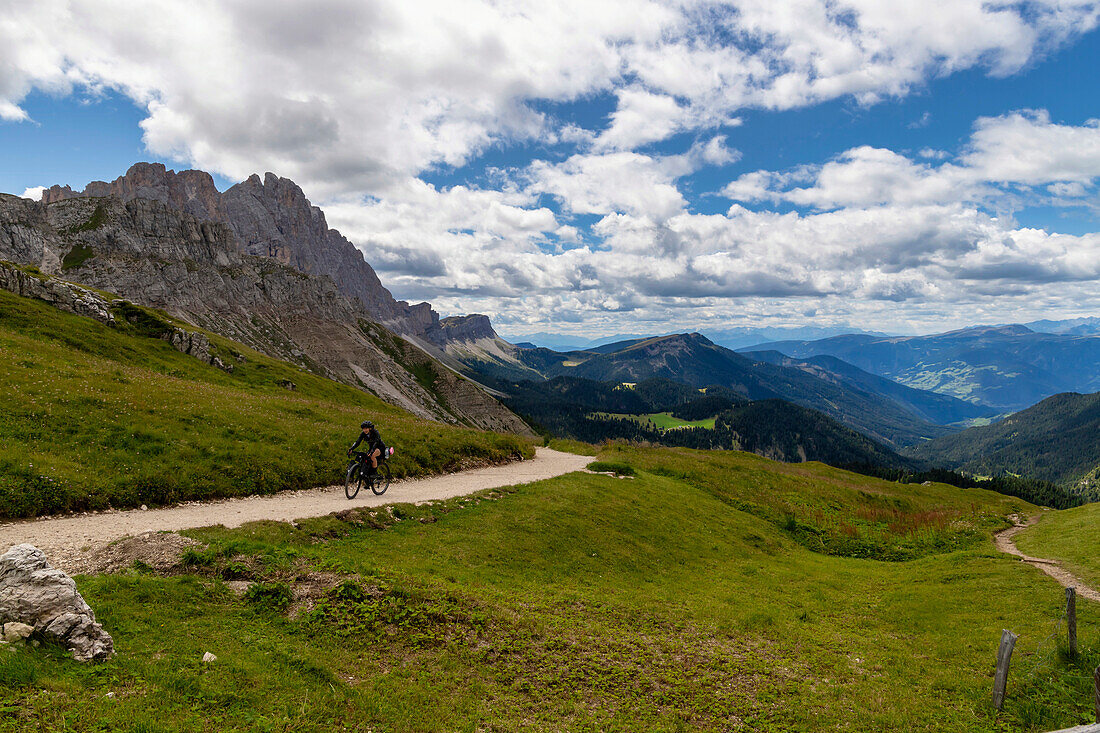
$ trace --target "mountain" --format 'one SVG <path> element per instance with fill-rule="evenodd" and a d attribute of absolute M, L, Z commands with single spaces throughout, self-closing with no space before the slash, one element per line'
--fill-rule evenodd
<path fill-rule="evenodd" d="M 552 435 L 592 442 L 617 439 L 680 447 L 736 449 L 787 462 L 821 461 L 835 465 L 870 465 L 892 469 L 907 469 L 917 464 L 883 445 L 819 412 L 778 399 L 748 401 L 719 386 L 697 389 L 664 379 L 649 379 L 626 386 L 617 382 L 603 382 L 571 376 L 561 376 L 540 382 L 525 381 L 507 386 L 506 404 Z M 713 418 L 713 427 L 678 427 L 662 430 L 653 421 L 655 413 L 667 413 L 686 421 Z"/>
<path fill-rule="evenodd" d="M 917 446 L 911 451 L 912 455 L 949 467 L 981 475 L 1013 473 L 1069 485 L 1078 484 L 1084 479 L 1095 481 L 1100 462 L 1100 393 L 1088 394 L 1065 393 L 1050 397 L 993 425 L 971 428 L 958 434 Z"/>
<path fill-rule="evenodd" d="M 809 372 L 803 369 L 753 360 L 717 345 L 698 333 L 624 341 L 592 350 L 563 353 L 542 348 L 519 349 L 500 339 L 462 348 L 451 344 L 448 352 L 486 383 L 507 395 L 509 383 L 544 380 L 560 376 L 580 377 L 598 382 L 635 383 L 657 378 L 669 380 L 697 388 L 718 385 L 747 400 L 783 399 L 807 408 L 820 410 L 830 417 L 887 445 L 902 446 L 955 432 L 953 428 L 938 425 L 890 397 L 830 374 Z"/>
<path fill-rule="evenodd" d="M 748 358 L 801 369 L 806 372 L 843 381 L 851 385 L 889 398 L 926 420 L 939 425 L 948 425 L 980 418 L 989 418 L 997 414 L 994 409 L 973 404 L 948 395 L 909 387 L 889 379 L 872 374 L 832 356 L 820 356 L 802 360 L 790 358 L 777 351 L 741 352 Z"/>
<path fill-rule="evenodd" d="M 1041 320 L 1023 324 L 1034 331 L 1044 333 L 1086 336 L 1100 336 L 1100 318 L 1094 317 L 1083 317 L 1074 319 L 1058 320 Z"/>
<path fill-rule="evenodd" d="M 764 344 L 765 348 L 799 359 L 825 355 L 835 357 L 871 373 L 894 380 L 910 387 L 946 394 L 1003 412 L 1020 410 L 1054 394 L 1067 391 L 1090 392 L 1100 389 L 1100 337 L 1039 333 L 1020 325 L 970 328 L 936 335 L 905 337 L 879 337 L 867 335 L 848 335 L 813 341 L 791 341 Z"/>
<path fill-rule="evenodd" d="M 255 176 L 219 195 L 208 174 L 198 171 L 171 172 L 157 165 L 139 164 L 113 183 L 92 183 L 82 192 L 56 187 L 46 190 L 42 203 L 0 194 L 0 258 L 53 277 L 107 291 L 136 303 L 157 308 L 186 323 L 224 335 L 271 356 L 293 362 L 316 373 L 367 390 L 421 417 L 490 429 L 529 432 L 523 422 L 472 381 L 462 377 L 413 343 L 445 343 L 448 333 L 463 331 L 445 326 L 427 303 L 413 306 L 393 299 L 352 244 L 326 225 L 323 216 L 292 182 L 269 175 L 263 182 Z"/>
<path fill-rule="evenodd" d="M 750 346 L 760 347 L 770 342 L 779 341 L 820 339 L 843 334 L 863 334 L 884 336 L 888 334 L 841 327 L 807 326 L 795 327 L 733 327 L 722 329 L 703 329 L 704 335 L 717 344 L 735 350 Z"/>

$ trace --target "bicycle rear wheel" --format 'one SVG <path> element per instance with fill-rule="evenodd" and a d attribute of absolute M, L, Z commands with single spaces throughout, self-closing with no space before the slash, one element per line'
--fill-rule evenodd
<path fill-rule="evenodd" d="M 360 463 L 354 462 L 349 465 L 347 470 L 345 482 L 345 492 L 346 496 L 349 500 L 354 498 L 358 493 L 363 481 L 360 470 Z"/>
<path fill-rule="evenodd" d="M 385 493 L 391 483 L 392 475 L 389 466 L 384 462 L 380 462 L 376 474 L 371 477 L 371 490 L 376 495 L 381 495 Z"/>

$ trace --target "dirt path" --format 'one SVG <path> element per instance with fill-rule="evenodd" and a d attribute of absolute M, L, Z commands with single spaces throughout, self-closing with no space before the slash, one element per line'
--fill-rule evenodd
<path fill-rule="evenodd" d="M 384 496 L 375 496 L 368 491 L 349 501 L 341 485 L 265 496 L 256 496 L 209 502 L 196 502 L 163 509 L 112 511 L 38 520 L 0 524 L 0 553 L 15 544 L 31 543 L 43 550 L 54 566 L 64 570 L 78 569 L 84 565 L 83 560 L 114 540 L 151 531 L 171 531 L 219 524 L 234 528 L 250 521 L 265 520 L 289 521 L 299 518 L 322 516 L 348 508 L 399 503 L 412 503 L 450 498 L 490 488 L 533 482 L 580 470 L 594 459 L 539 447 L 534 459 L 510 464 L 423 479 L 395 482 Z"/>
<path fill-rule="evenodd" d="M 1056 561 L 1028 556 L 1018 549 L 1015 544 L 1013 538 L 1023 530 L 1033 525 L 1040 519 L 1041 515 L 1037 515 L 1030 518 L 1024 523 L 1020 523 L 1018 517 L 1014 515 L 1010 518 L 1016 523 L 1013 527 L 1003 530 L 995 535 L 995 544 L 1000 551 L 1018 557 L 1023 561 L 1036 567 L 1059 582 L 1064 587 L 1075 587 L 1077 595 L 1100 603 L 1100 593 L 1086 585 L 1078 578 L 1066 570 Z"/>

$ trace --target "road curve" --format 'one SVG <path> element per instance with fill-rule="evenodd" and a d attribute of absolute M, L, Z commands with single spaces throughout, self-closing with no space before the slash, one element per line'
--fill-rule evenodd
<path fill-rule="evenodd" d="M 995 534 L 995 544 L 1000 551 L 1017 557 L 1022 561 L 1032 565 L 1056 580 L 1064 587 L 1075 587 L 1077 595 L 1100 603 L 1100 593 L 1085 584 L 1077 577 L 1065 569 L 1056 561 L 1047 559 L 1028 556 L 1017 548 L 1013 538 L 1022 531 L 1033 525 L 1040 519 L 1041 515 L 1037 515 L 1030 518 L 1024 523 L 1019 523 L 1017 518 L 1013 514 L 1015 525 Z"/>
<path fill-rule="evenodd" d="M 534 459 L 440 476 L 395 482 L 383 497 L 362 491 L 353 501 L 346 499 L 342 485 L 261 496 L 254 496 L 207 502 L 194 502 L 166 508 L 147 510 L 120 510 L 0 524 L 0 553 L 15 544 L 30 543 L 43 550 L 53 565 L 62 569 L 73 565 L 112 541 L 150 531 L 172 531 L 219 524 L 232 528 L 251 521 L 266 520 L 290 521 L 299 518 L 322 516 L 348 508 L 445 499 L 472 493 L 485 489 L 531 482 L 551 478 L 582 469 L 594 459 L 538 447 Z"/>

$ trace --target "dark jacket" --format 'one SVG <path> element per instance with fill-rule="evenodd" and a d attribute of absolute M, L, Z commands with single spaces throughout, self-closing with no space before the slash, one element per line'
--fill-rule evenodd
<path fill-rule="evenodd" d="M 371 428 L 362 432 L 356 441 L 348 451 L 353 451 L 361 444 L 365 444 L 368 454 L 374 450 L 377 449 L 384 453 L 386 447 L 381 438 L 380 434 L 376 428 Z"/>

